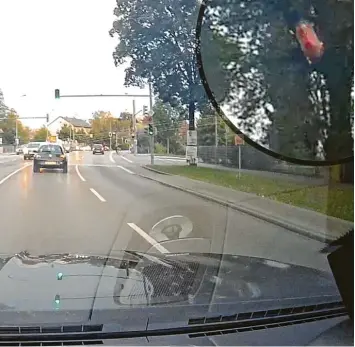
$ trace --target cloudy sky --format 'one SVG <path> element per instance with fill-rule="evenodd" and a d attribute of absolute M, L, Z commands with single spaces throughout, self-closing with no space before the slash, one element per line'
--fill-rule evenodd
<path fill-rule="evenodd" d="M 132 110 L 132 98 L 64 98 L 60 100 L 54 100 L 54 89 L 59 88 L 62 95 L 79 94 L 148 94 L 146 89 L 124 88 L 124 66 L 115 68 L 112 55 L 118 39 L 110 37 L 108 33 L 114 20 L 115 0 L 0 0 L 0 40 L 1 44 L 0 65 L 0 87 L 3 91 L 6 105 L 16 109 L 21 117 L 40 117 L 50 113 L 50 121 L 59 116 L 74 116 L 85 119 L 90 118 L 93 111 L 100 110 L 110 111 L 117 117 L 121 111 Z M 45 123 L 44 119 L 23 121 L 31 127 L 39 127 Z M 137 110 L 141 109 L 144 104 L 148 105 L 148 99 L 140 98 L 135 100 Z"/>

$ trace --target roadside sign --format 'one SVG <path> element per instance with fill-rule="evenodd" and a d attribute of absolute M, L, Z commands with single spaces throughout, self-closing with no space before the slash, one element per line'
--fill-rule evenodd
<path fill-rule="evenodd" d="M 57 136 L 49 136 L 48 138 L 48 142 L 53 143 L 57 142 Z"/>
<path fill-rule="evenodd" d="M 244 140 L 244 136 L 242 135 L 235 135 L 234 141 L 235 139 L 235 145 L 243 145 L 245 144 Z"/>
<path fill-rule="evenodd" d="M 186 160 L 192 163 L 197 163 L 197 146 L 186 146 Z"/>
<path fill-rule="evenodd" d="M 187 146 L 197 146 L 197 131 L 195 130 L 188 130 L 187 133 Z"/>

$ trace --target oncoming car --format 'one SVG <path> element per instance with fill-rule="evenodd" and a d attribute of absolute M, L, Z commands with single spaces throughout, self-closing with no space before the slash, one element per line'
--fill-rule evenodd
<path fill-rule="evenodd" d="M 41 145 L 39 149 L 38 148 L 38 153 L 34 156 L 33 169 L 34 173 L 40 172 L 40 168 L 51 169 L 62 169 L 63 173 L 68 173 L 68 162 L 66 154 L 64 149 L 61 145 L 57 144 L 44 144 L 46 145 Z"/>
<path fill-rule="evenodd" d="M 101 144 L 94 144 L 93 149 L 93 154 L 100 153 L 100 154 L 104 154 L 104 146 Z"/>
<path fill-rule="evenodd" d="M 24 160 L 33 159 L 35 155 L 38 151 L 39 147 L 43 144 L 45 144 L 42 142 L 30 142 L 27 146 L 23 148 Z"/>

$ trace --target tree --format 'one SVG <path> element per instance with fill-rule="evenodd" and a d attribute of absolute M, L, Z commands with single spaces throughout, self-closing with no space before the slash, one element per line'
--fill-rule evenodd
<path fill-rule="evenodd" d="M 109 135 L 110 132 L 115 132 L 119 138 L 122 137 L 128 137 L 131 132 L 131 126 L 132 128 L 131 120 L 123 120 L 119 118 L 114 118 L 110 112 L 102 111 L 97 111 L 93 113 L 93 119 L 91 122 L 92 127 L 91 132 L 93 136 L 93 141 L 95 142 L 104 143 L 108 144 L 110 140 Z"/>
<path fill-rule="evenodd" d="M 132 118 L 132 113 L 124 111 L 125 112 L 121 112 L 120 115 L 120 117 L 119 118 L 123 120 L 131 120 Z"/>
<path fill-rule="evenodd" d="M 208 102 L 200 80 L 195 52 L 196 48 L 195 28 L 199 7 L 199 2 L 183 0 L 159 0 L 155 1 L 143 0 L 138 2 L 127 0 L 117 0 L 117 6 L 114 11 L 117 18 L 113 24 L 110 35 L 118 34 L 119 42 L 113 54 L 115 65 L 117 66 L 129 61 L 129 66 L 126 70 L 125 85 L 140 86 L 147 80 L 151 81 L 155 92 L 163 103 L 170 103 L 171 107 L 182 106 L 185 114 L 188 108 L 189 119 L 194 120 L 195 110 Z M 209 42 L 211 53 L 215 49 L 213 40 Z"/>
<path fill-rule="evenodd" d="M 0 127 L 3 131 L 3 136 L 2 136 L 4 144 L 15 144 L 16 132 L 16 121 L 17 123 L 17 134 L 21 145 L 29 141 L 29 137 L 30 131 L 28 127 L 24 127 L 19 118 L 18 120 L 19 116 L 14 109 L 9 109 L 5 106 L 6 110 L 7 108 L 4 118 L 0 122 Z"/>
<path fill-rule="evenodd" d="M 6 117 L 6 114 L 8 109 L 6 105 L 5 104 L 3 93 L 1 89 L 0 90 L 0 118 L 2 118 Z"/>
<path fill-rule="evenodd" d="M 22 122 L 18 119 L 20 117 L 19 116 L 15 109 L 10 109 L 7 117 L 9 121 L 9 122 L 14 129 L 16 129 L 16 121 L 17 123 L 17 134 L 19 141 L 20 144 L 24 144 L 29 142 L 30 129 L 27 127 L 23 126 Z M 16 130 L 14 130 L 14 136 L 15 136 L 16 135 Z M 14 142 L 15 141 L 15 137 L 14 138 Z"/>
<path fill-rule="evenodd" d="M 212 112 L 209 114 L 202 114 L 199 118 L 197 122 L 197 126 L 198 132 L 197 131 L 198 139 L 198 145 L 203 146 L 216 146 L 216 134 L 215 130 L 216 126 L 216 119 L 217 121 L 217 146 L 223 146 L 231 144 L 231 136 L 234 136 L 231 131 L 226 139 L 227 126 L 223 120 L 219 116 L 214 113 L 216 112 Z"/>
<path fill-rule="evenodd" d="M 36 130 L 33 137 L 33 141 L 43 142 L 47 140 L 47 128 L 44 126 L 42 126 L 42 127 Z"/>
<path fill-rule="evenodd" d="M 155 141 L 165 147 L 169 147 L 169 152 L 177 154 L 181 153 L 183 144 L 179 135 L 179 125 L 183 119 L 182 112 L 177 108 L 171 107 L 171 104 L 164 104 L 162 101 L 158 100 L 155 104 L 153 108 L 154 116 L 154 125 L 157 129 L 157 134 L 155 138 Z"/>
<path fill-rule="evenodd" d="M 351 2 L 341 2 L 312 0 L 306 3 L 299 0 L 292 1 L 292 7 L 287 0 L 282 2 L 272 1 L 267 2 L 218 0 L 213 2 L 207 12 L 206 26 L 240 48 L 243 54 L 232 59 L 223 51 L 219 58 L 220 63 L 224 68 L 224 74 L 233 76 L 230 83 L 231 91 L 225 99 L 226 103 L 232 106 L 234 114 L 238 114 L 238 120 L 242 129 L 249 135 L 255 135 L 255 130 L 258 126 L 259 142 L 289 156 L 304 159 L 315 159 L 323 155 L 325 159 L 333 161 L 353 155 L 353 144 L 352 131 L 353 119 L 351 91 L 353 81 L 353 11 Z M 300 18 L 313 22 L 325 43 L 326 51 L 320 62 L 309 64 L 305 58 L 294 35 L 290 33 Z M 344 166 L 343 180 L 353 180 L 353 171 L 344 170 Z"/>
<path fill-rule="evenodd" d="M 86 144 L 86 145 L 90 143 L 91 141 L 90 135 L 86 133 L 83 129 L 78 129 L 80 130 L 75 131 L 75 139 L 78 143 L 82 144 Z"/>
<path fill-rule="evenodd" d="M 71 138 L 71 128 L 66 124 L 64 124 L 61 129 L 57 132 L 58 138 L 61 140 L 66 141 Z"/>

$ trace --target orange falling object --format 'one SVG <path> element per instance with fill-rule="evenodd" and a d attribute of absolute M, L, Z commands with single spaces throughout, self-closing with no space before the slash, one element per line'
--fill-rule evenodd
<path fill-rule="evenodd" d="M 322 57 L 324 53 L 324 44 L 319 39 L 313 28 L 312 24 L 305 22 L 300 22 L 296 27 L 296 37 L 306 58 L 307 58 L 310 63 L 314 63 Z"/>

